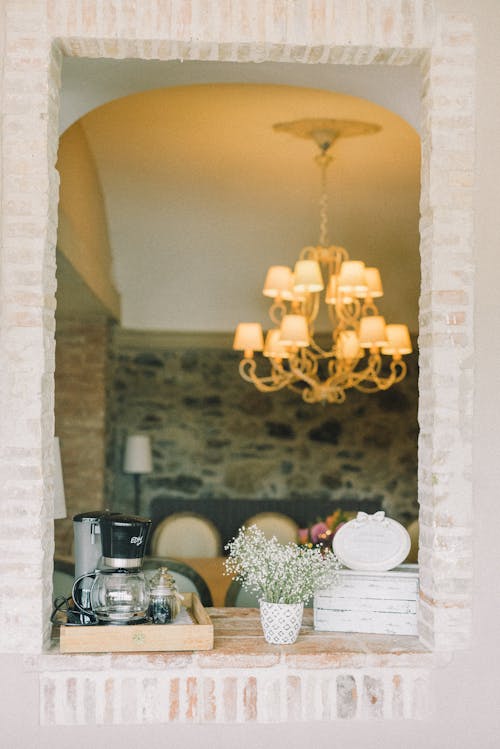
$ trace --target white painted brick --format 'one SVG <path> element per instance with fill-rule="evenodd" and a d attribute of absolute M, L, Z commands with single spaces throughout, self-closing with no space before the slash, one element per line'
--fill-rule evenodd
<path fill-rule="evenodd" d="M 406 717 L 425 718 L 425 708 L 414 704 L 415 690 L 427 684 L 428 674 L 423 668 L 405 669 L 399 672 L 392 669 L 334 672 L 328 674 L 317 672 L 301 675 L 290 673 L 285 680 L 272 673 L 259 673 L 253 680 L 252 702 L 256 707 L 247 712 L 244 703 L 245 687 L 249 681 L 248 677 L 229 670 L 211 676 L 208 681 L 194 668 L 186 679 L 180 672 L 152 674 L 139 670 L 126 673 L 118 670 L 107 674 L 87 670 L 82 666 L 72 670 L 41 672 L 40 677 L 41 725 L 79 725 L 88 723 L 89 718 L 98 724 L 115 723 L 134 723 L 143 724 L 177 722 L 185 723 L 202 722 L 207 706 L 202 695 L 207 694 L 214 700 L 216 723 L 247 722 L 287 722 L 362 718 L 369 719 Z M 203 683 L 208 686 L 205 690 L 199 687 Z"/>

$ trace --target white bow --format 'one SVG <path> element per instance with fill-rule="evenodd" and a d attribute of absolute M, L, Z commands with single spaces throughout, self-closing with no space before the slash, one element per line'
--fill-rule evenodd
<path fill-rule="evenodd" d="M 378 522 L 383 522 L 385 519 L 385 511 L 378 511 L 371 515 L 365 512 L 359 511 L 357 515 L 356 520 L 361 523 L 367 522 L 372 520 Z"/>

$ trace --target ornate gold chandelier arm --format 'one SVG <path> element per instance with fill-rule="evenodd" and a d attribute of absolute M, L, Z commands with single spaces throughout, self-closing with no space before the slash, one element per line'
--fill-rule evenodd
<path fill-rule="evenodd" d="M 333 344 L 330 349 L 324 349 L 316 342 L 314 338 L 311 337 L 310 344 L 311 349 L 313 349 L 317 356 L 322 359 L 328 359 L 332 357 L 334 353 L 334 349 Z"/>
<path fill-rule="evenodd" d="M 293 374 L 294 381 L 302 380 L 305 381 L 316 376 L 318 368 L 318 360 L 309 349 L 303 348 L 291 355 L 288 361 L 289 372 Z"/>
<path fill-rule="evenodd" d="M 379 377 L 379 373 L 381 365 L 381 359 L 380 354 L 370 355 L 368 367 L 363 371 L 352 373 L 356 376 L 353 379 L 352 386 L 359 391 L 365 393 L 375 392 L 379 390 L 387 390 L 394 384 L 403 380 L 407 372 L 407 365 L 401 358 L 397 359 L 393 358 L 390 365 L 391 374 L 387 377 Z M 376 363 L 373 359 L 377 359 Z"/>
<path fill-rule="evenodd" d="M 301 313 L 308 319 L 310 330 L 311 336 L 313 332 L 313 323 L 316 319 L 319 311 L 320 303 L 320 296 L 318 292 L 307 292 L 302 302 L 300 302 L 300 307 Z"/>
<path fill-rule="evenodd" d="M 277 391 L 289 386 L 295 380 L 292 374 L 287 372 L 281 367 L 272 362 L 271 374 L 266 377 L 259 377 L 256 373 L 257 364 L 253 358 L 243 358 L 239 364 L 239 373 L 242 378 L 251 383 L 261 392 L 272 392 Z"/>
<path fill-rule="evenodd" d="M 285 302 L 280 297 L 276 297 L 274 301 L 269 310 L 269 314 L 270 318 L 275 324 L 279 326 L 281 322 L 283 317 L 286 313 L 287 310 Z"/>
<path fill-rule="evenodd" d="M 336 314 L 339 321 L 339 326 L 345 329 L 350 327 L 357 328 L 359 324 L 359 320 L 361 313 L 361 306 L 358 299 L 353 299 L 349 302 L 345 302 L 341 295 L 336 305 Z"/>
<path fill-rule="evenodd" d="M 332 403 L 339 404 L 344 402 L 346 399 L 345 389 L 341 388 L 334 388 L 316 385 L 310 388 L 304 388 L 302 391 L 302 397 L 305 402 L 309 404 L 320 403 Z"/>
<path fill-rule="evenodd" d="M 343 388 L 334 388 L 325 383 L 315 379 L 296 367 L 290 364 L 291 371 L 296 377 L 299 380 L 308 386 L 300 390 L 303 400 L 309 404 L 321 402 L 340 403 L 345 400 L 345 393 Z"/>

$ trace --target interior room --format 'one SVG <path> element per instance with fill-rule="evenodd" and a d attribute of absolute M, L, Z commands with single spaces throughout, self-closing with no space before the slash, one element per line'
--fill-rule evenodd
<path fill-rule="evenodd" d="M 340 66 L 333 82 L 326 73 L 297 65 L 172 62 L 66 59 L 62 71 L 61 132 L 57 166 L 60 174 L 56 330 L 56 429 L 60 442 L 68 517 L 56 521 L 56 558 L 72 558 L 73 514 L 104 508 L 152 517 L 153 529 L 172 513 L 192 512 L 212 520 L 220 537 L 218 557 L 243 522 L 258 512 L 278 511 L 305 528 L 339 509 L 349 512 L 382 510 L 407 526 L 416 527 L 417 507 L 419 230 L 420 142 L 418 135 L 420 105 L 418 71 L 411 66 L 392 68 Z M 264 394 L 242 379 L 238 371 L 239 353 L 232 350 L 233 333 L 240 320 L 258 320 L 266 330 L 272 326 L 262 289 L 269 264 L 293 266 L 303 246 L 319 243 L 345 246 L 350 257 L 380 268 L 385 296 L 377 301 L 388 322 L 405 322 L 411 331 L 414 351 L 406 357 L 407 377 L 387 390 L 364 393 L 351 387 L 342 403 L 309 403 L 288 388 Z M 274 129 L 276 124 L 305 118 L 374 123 L 378 132 L 339 138 L 331 146 L 325 194 L 326 236 L 321 238 L 319 147 L 314 140 Z M 146 435 L 152 450 L 151 471 L 134 477 L 123 468 L 127 436 Z M 319 333 L 331 338 L 331 325 L 324 311 L 316 323 Z M 183 556 L 202 557 L 195 547 L 177 551 Z"/>

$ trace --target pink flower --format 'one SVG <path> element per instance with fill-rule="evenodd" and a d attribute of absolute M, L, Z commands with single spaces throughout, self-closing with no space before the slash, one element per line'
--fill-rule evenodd
<path fill-rule="evenodd" d="M 298 543 L 301 544 L 305 544 L 308 542 L 309 538 L 309 529 L 307 528 L 299 528 L 297 533 L 298 535 Z"/>
<path fill-rule="evenodd" d="M 314 525 L 310 528 L 311 541 L 314 543 L 318 543 L 320 536 L 326 534 L 328 530 L 327 525 L 323 522 L 319 522 Z"/>

